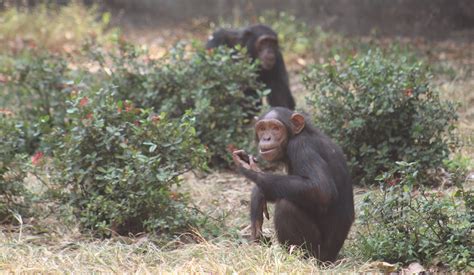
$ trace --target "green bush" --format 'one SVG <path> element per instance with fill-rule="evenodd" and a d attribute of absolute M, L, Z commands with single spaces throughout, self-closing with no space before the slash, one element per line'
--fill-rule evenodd
<path fill-rule="evenodd" d="M 64 117 L 66 109 L 66 104 L 65 102 L 73 88 L 67 60 L 61 56 L 45 52 L 36 53 L 31 51 L 26 51 L 22 54 L 11 58 L 4 56 L 1 73 L 8 77 L 9 81 L 7 81 L 2 95 L 5 99 L 2 103 L 3 107 L 10 108 L 15 108 L 15 113 L 23 119 L 29 121 L 37 121 L 41 118 L 45 118 L 56 124 L 64 124 Z"/>
<path fill-rule="evenodd" d="M 381 186 L 381 192 L 372 193 L 366 196 L 361 205 L 361 210 L 357 222 L 359 223 L 355 245 L 359 254 L 368 259 L 407 264 L 415 261 L 423 264 L 434 265 L 443 264 L 454 270 L 474 270 L 474 240 L 473 236 L 474 224 L 474 192 L 458 188 L 454 193 L 443 193 L 439 191 L 426 190 L 422 188 L 414 189 L 414 186 L 420 185 L 416 181 L 419 172 L 415 163 L 399 162 L 397 167 L 377 178 Z"/>
<path fill-rule="evenodd" d="M 28 214 L 32 197 L 31 193 L 25 188 L 24 181 L 27 175 L 27 160 L 24 134 L 18 126 L 14 118 L 10 115 L 0 113 L 0 223 L 11 222 L 16 214 L 23 216 Z"/>
<path fill-rule="evenodd" d="M 468 176 L 470 171 L 474 170 L 474 161 L 470 157 L 459 154 L 455 154 L 451 159 L 447 159 L 443 162 L 446 169 L 449 174 L 451 184 L 458 185 L 463 184 L 466 180 Z"/>
<path fill-rule="evenodd" d="M 121 45 L 119 52 L 111 55 L 106 55 L 98 49 L 92 50 L 92 57 L 101 64 L 103 68 L 110 87 L 120 100 L 129 99 L 138 106 L 149 108 L 153 107 L 157 112 L 165 112 L 174 117 L 180 117 L 190 108 L 196 119 L 196 127 L 197 133 L 203 144 L 207 146 L 213 157 L 214 164 L 222 164 L 224 159 L 230 164 L 230 157 L 226 148 L 230 143 L 240 148 L 248 147 L 249 141 L 247 128 L 250 119 L 256 114 L 254 109 L 255 99 L 244 96 L 243 90 L 247 88 L 258 89 L 262 87 L 256 80 L 256 65 L 251 63 L 244 53 L 231 53 L 230 49 L 220 48 L 208 51 L 198 47 L 191 52 L 185 50 L 185 45 L 178 45 L 170 51 L 169 55 L 157 60 L 149 60 L 146 51 L 142 51 L 130 45 Z M 112 60 L 111 65 L 107 60 Z"/>
<path fill-rule="evenodd" d="M 337 55 L 330 64 L 317 65 L 304 76 L 307 88 L 313 92 L 308 101 L 312 108 L 316 109 L 315 117 L 320 127 L 340 144 L 348 158 L 355 182 L 369 185 L 377 175 L 392 168 L 395 161 L 417 162 L 418 168 L 424 175 L 428 169 L 440 166 L 449 153 L 449 147 L 454 141 L 453 131 L 457 117 L 455 104 L 441 101 L 437 92 L 429 86 L 430 73 L 422 63 L 412 61 L 408 55 L 397 52 L 384 55 L 379 49 L 345 60 L 341 60 Z"/>
<path fill-rule="evenodd" d="M 56 128 L 47 139 L 51 145 L 54 164 L 57 174 L 53 174 L 53 182 L 57 184 L 59 193 L 65 201 L 65 205 L 72 208 L 83 226 L 93 230 L 97 235 L 107 236 L 113 231 L 121 234 L 145 231 L 163 233 L 171 233 L 185 228 L 192 223 L 195 216 L 187 205 L 187 197 L 176 189 L 182 181 L 182 174 L 192 169 L 205 168 L 207 162 L 205 149 L 200 143 L 195 131 L 195 118 L 188 112 L 179 118 L 173 119 L 167 117 L 166 112 L 156 116 L 149 110 L 135 108 L 130 101 L 116 101 L 106 89 L 93 93 L 82 93 L 71 101 L 71 105 L 67 110 L 67 128 Z"/>
<path fill-rule="evenodd" d="M 38 148 L 42 131 L 50 127 L 55 125 L 64 127 L 65 123 L 66 106 L 66 101 L 76 88 L 75 81 L 81 77 L 77 72 L 68 68 L 68 61 L 64 56 L 43 52 L 26 51 L 15 56 L 3 55 L 0 58 L 0 74 L 5 79 L 4 83 L 0 83 L 0 87 L 4 88 L 0 92 L 2 99 L 0 107 L 13 111 L 17 117 L 21 120 L 23 130 L 27 137 L 27 143 L 28 151 L 31 155 Z"/>

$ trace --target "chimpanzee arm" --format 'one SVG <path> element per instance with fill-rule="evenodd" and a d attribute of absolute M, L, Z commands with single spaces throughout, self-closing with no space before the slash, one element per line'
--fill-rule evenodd
<path fill-rule="evenodd" d="M 281 65 L 277 68 L 278 70 L 277 74 L 278 74 L 280 79 L 282 79 L 283 83 L 287 86 L 289 86 L 289 79 L 288 75 L 284 61 L 283 57 L 281 53 L 282 52 L 279 52 L 277 58 L 279 60 L 281 60 Z"/>
<path fill-rule="evenodd" d="M 283 58 L 279 52 L 278 54 L 277 61 L 275 65 L 275 69 L 263 76 L 263 80 L 268 86 L 272 92 L 268 96 L 268 103 L 272 106 L 280 106 L 285 107 L 291 110 L 295 110 L 295 101 L 292 96 L 288 79 L 288 74 L 285 67 L 285 63 L 283 62 Z"/>
<path fill-rule="evenodd" d="M 310 169 L 303 169 L 307 171 L 301 171 L 304 175 L 279 175 L 267 173 L 262 173 L 242 168 L 240 169 L 244 176 L 256 183 L 264 195 L 266 199 L 270 201 L 280 199 L 287 199 L 295 201 L 297 203 L 299 198 L 311 198 L 314 202 L 325 206 L 338 197 L 338 193 L 335 184 L 332 178 L 327 172 L 328 171 L 327 164 L 321 159 L 316 167 L 316 165 Z"/>
<path fill-rule="evenodd" d="M 288 86 L 284 82 L 281 78 L 276 78 L 271 80 L 268 86 L 272 92 L 267 96 L 268 103 L 272 106 L 278 106 L 285 107 L 291 110 L 295 110 L 295 102 L 290 90 Z"/>
<path fill-rule="evenodd" d="M 267 202 L 263 194 L 258 186 L 254 186 L 251 196 L 250 205 L 251 232 L 251 236 L 252 240 L 259 240 L 262 234 L 262 227 L 264 219 L 264 214 L 269 220 L 269 216 L 267 208 Z"/>
<path fill-rule="evenodd" d="M 285 100 L 287 103 L 287 108 L 291 109 L 289 110 L 294 110 L 295 108 L 295 102 L 290 89 L 289 83 L 288 74 L 286 70 L 284 62 L 282 62 L 282 65 L 280 69 L 279 73 L 281 76 L 282 81 L 284 81 L 284 84 L 285 90 L 284 94 L 286 98 Z"/>

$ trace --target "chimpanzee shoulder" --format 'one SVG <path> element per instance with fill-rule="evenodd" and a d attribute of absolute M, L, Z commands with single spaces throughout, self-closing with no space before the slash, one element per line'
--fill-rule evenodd
<path fill-rule="evenodd" d="M 241 32 L 237 30 L 225 29 L 220 29 L 216 31 L 209 37 L 209 38 L 206 44 L 206 48 L 208 49 L 215 48 L 221 46 L 226 46 L 230 48 L 234 47 L 238 44 L 240 43 Z"/>

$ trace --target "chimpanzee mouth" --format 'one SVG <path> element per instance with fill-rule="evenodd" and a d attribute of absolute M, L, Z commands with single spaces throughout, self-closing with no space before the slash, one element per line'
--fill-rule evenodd
<path fill-rule="evenodd" d="M 260 148 L 260 154 L 266 154 L 271 152 L 277 149 L 276 147 L 272 147 L 270 148 Z"/>
<path fill-rule="evenodd" d="M 274 67 L 274 63 L 269 64 L 265 63 L 264 63 L 261 65 L 264 70 L 270 70 Z"/>

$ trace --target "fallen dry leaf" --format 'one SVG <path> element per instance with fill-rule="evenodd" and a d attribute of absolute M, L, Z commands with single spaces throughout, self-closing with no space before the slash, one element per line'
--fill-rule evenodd
<path fill-rule="evenodd" d="M 426 270 L 422 265 L 417 262 L 413 262 L 415 263 L 408 264 L 410 265 L 405 269 L 402 270 L 402 273 L 405 274 L 420 274 L 421 272 L 425 272 Z"/>

